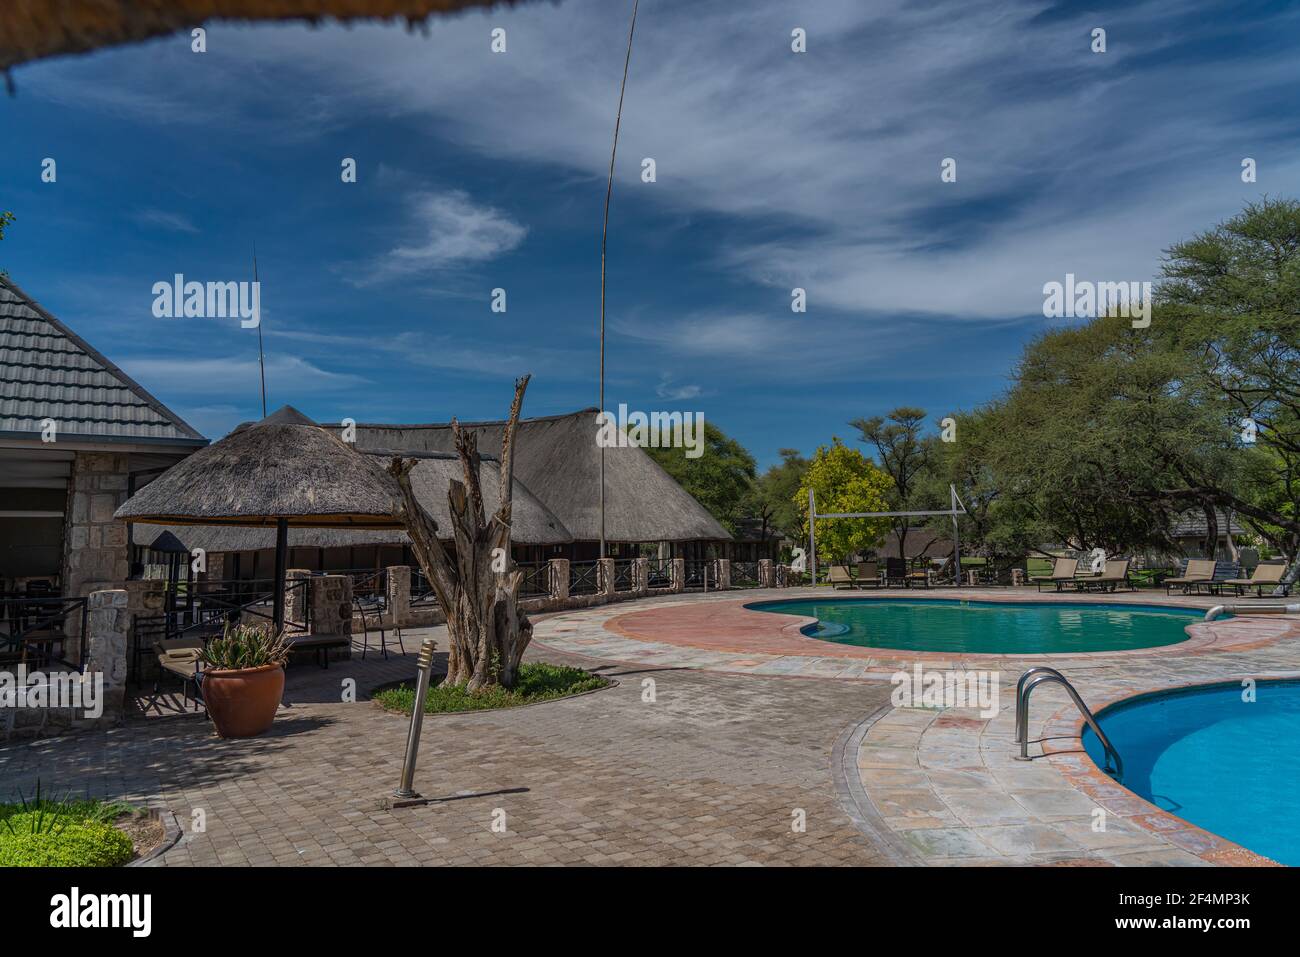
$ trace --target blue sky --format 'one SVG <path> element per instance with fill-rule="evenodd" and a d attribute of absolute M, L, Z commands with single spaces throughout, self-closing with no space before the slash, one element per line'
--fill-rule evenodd
<path fill-rule="evenodd" d="M 607 406 L 702 412 L 768 464 L 784 446 L 809 452 L 856 418 L 912 403 L 939 417 L 998 395 L 1025 341 L 1044 329 L 1042 284 L 1063 278 L 1150 280 L 1166 246 L 1231 215 L 1251 198 L 1300 195 L 1300 13 L 1292 3 L 763 2 L 736 4 L 643 0 L 631 66 L 610 223 Z M 566 0 L 432 22 L 426 35 L 396 26 L 211 26 L 203 55 L 184 36 L 16 69 L 17 96 L 0 98 L 0 206 L 17 214 L 0 254 L 13 279 L 211 438 L 259 412 L 256 333 L 231 320 L 153 318 L 151 286 L 178 273 L 203 282 L 251 278 L 251 246 L 258 245 L 270 406 L 291 403 L 320 420 L 437 421 L 504 416 L 515 374 L 533 372 L 525 414 L 565 412 L 596 404 L 600 217 L 630 3 Z M 807 289 L 808 313 L 791 313 L 790 289 Z M 342 158 L 358 160 L 358 183 L 340 181 Z M 791 28 L 807 30 L 808 52 L 790 52 Z M 1107 52 L 1090 52 L 1092 28 L 1107 29 Z M 507 53 L 490 52 L 492 28 L 506 29 Z M 1241 182 L 1242 158 L 1256 159 L 1258 183 Z M 57 160 L 57 183 L 40 182 L 43 158 Z M 507 313 L 489 310 L 494 287 L 507 290 Z M 641 182 L 642 158 L 656 159 L 657 183 Z M 940 162 L 956 159 L 957 182 L 940 182 Z"/>

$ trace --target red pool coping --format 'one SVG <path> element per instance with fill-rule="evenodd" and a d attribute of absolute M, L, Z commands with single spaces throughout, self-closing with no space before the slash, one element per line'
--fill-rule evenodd
<path fill-rule="evenodd" d="M 625 638 L 713 652 L 869 660 L 877 662 L 871 670 L 891 671 L 913 662 L 1024 662 L 1037 663 L 1060 658 L 1100 660 L 1247 651 L 1268 646 L 1286 638 L 1300 636 L 1300 623 L 1276 618 L 1240 618 L 1188 624 L 1186 641 L 1155 647 L 1110 651 L 1009 654 L 930 652 L 842 645 L 802 635 L 801 628 L 817 621 L 812 617 L 746 609 L 745 604 L 784 599 L 749 598 L 732 601 L 691 602 L 632 611 L 607 619 L 603 628 Z M 1203 606 L 1126 595 L 1089 598 L 1072 595 L 1064 599 L 1053 594 L 1039 597 L 1032 594 L 956 594 L 928 595 L 906 592 L 880 594 L 879 598 L 907 598 L 911 600 L 962 600 L 983 602 L 1116 605 L 1133 604 L 1205 611 Z M 869 601 L 877 599 L 856 597 L 846 600 Z M 783 600 L 806 600 L 807 596 Z"/>
<path fill-rule="evenodd" d="M 1105 809 L 1153 833 L 1157 833 L 1177 846 L 1214 865 L 1248 867 L 1280 867 L 1284 865 L 1162 809 L 1117 782 L 1099 768 L 1083 748 L 1082 735 L 1086 722 L 1071 705 L 1055 712 L 1044 726 L 1043 752 L 1051 764 L 1069 784 Z M 1279 680 L 1277 675 L 1245 674 L 1209 682 L 1200 681 L 1154 687 L 1109 698 L 1093 709 L 1095 713 L 1120 703 L 1151 694 L 1240 682 L 1249 679 L 1259 682 Z"/>

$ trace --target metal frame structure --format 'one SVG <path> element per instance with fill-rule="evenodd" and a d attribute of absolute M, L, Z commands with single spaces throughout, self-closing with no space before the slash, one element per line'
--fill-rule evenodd
<path fill-rule="evenodd" d="M 816 585 L 817 579 L 817 568 L 815 535 L 816 519 L 908 517 L 952 516 L 954 539 L 954 560 L 955 582 L 960 583 L 961 570 L 960 561 L 960 543 L 957 516 L 968 514 L 955 489 L 955 485 L 950 484 L 951 507 L 946 510 L 889 511 L 879 512 L 831 513 L 818 513 L 816 509 L 814 489 L 809 488 L 809 554 L 811 573 L 811 584 Z"/>

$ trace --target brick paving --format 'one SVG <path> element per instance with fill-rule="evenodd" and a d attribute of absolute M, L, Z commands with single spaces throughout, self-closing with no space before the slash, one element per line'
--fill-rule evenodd
<path fill-rule="evenodd" d="M 881 706 L 889 687 L 731 677 L 681 669 L 625 668 L 538 648 L 529 657 L 587 665 L 619 681 L 617 687 L 580 697 L 521 709 L 459 716 L 429 716 L 425 723 L 415 787 L 424 795 L 460 798 L 423 807 L 388 810 L 386 800 L 398 778 L 407 722 L 363 698 L 375 684 L 414 674 L 413 655 L 292 669 L 283 708 L 271 733 L 256 739 L 223 742 L 199 717 L 135 720 L 109 732 L 0 746 L 0 778 L 8 789 L 72 790 L 171 809 L 186 835 L 159 865 L 708 864 L 873 864 L 887 861 L 886 853 L 854 824 L 837 798 L 831 750 L 844 726 Z M 342 703 L 340 682 L 355 677 L 362 701 Z M 654 702 L 643 701 L 646 678 L 654 680 Z M 793 828 L 797 808 L 807 818 L 804 832 Z M 406 648 L 414 652 L 420 632 L 407 632 Z M 195 810 L 205 817 L 205 830 L 194 833 Z"/>
<path fill-rule="evenodd" d="M 916 654 L 927 668 L 987 668 L 1001 672 L 1001 711 L 990 720 L 970 711 L 891 708 L 889 675 L 902 657 L 824 655 L 818 643 L 775 630 L 748 647 L 726 616 L 739 607 L 735 594 L 666 597 L 552 615 L 539 622 L 530 658 L 581 665 L 614 678 L 616 688 L 517 710 L 426 718 L 415 787 L 427 797 L 453 798 L 422 807 L 392 810 L 386 802 L 398 777 L 407 721 L 367 700 L 372 687 L 412 676 L 419 639 L 443 629 L 406 632 L 407 654 L 291 669 L 283 708 L 270 735 L 246 741 L 221 741 L 201 717 L 137 719 L 109 732 L 0 746 L 3 789 L 75 791 L 170 808 L 186 835 L 157 865 L 570 864 L 1189 864 L 1258 862 L 1249 852 L 1165 814 L 1108 781 L 1078 751 L 1077 722 L 1060 690 L 1048 685 L 1034 695 L 1031 764 L 1014 761 L 1011 690 L 1021 667 L 1043 661 L 979 655 L 960 662 Z M 1094 704 L 1157 687 L 1246 675 L 1293 675 L 1300 667 L 1294 619 L 1256 618 L 1193 626 L 1189 642 L 1147 652 L 1049 656 Z M 1098 806 L 1110 815 L 1105 833 L 1090 828 Z M 358 701 L 342 701 L 346 680 L 354 680 Z M 804 832 L 791 827 L 799 810 L 807 820 Z M 653 680 L 654 701 L 646 700 L 645 680 Z"/>

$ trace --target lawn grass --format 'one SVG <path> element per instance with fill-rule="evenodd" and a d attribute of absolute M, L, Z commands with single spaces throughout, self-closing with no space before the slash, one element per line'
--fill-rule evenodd
<path fill-rule="evenodd" d="M 542 701 L 553 700 L 605 687 L 610 683 L 607 679 L 577 668 L 530 661 L 520 666 L 515 687 L 509 690 L 494 687 L 471 694 L 464 685 L 437 685 L 429 689 L 424 706 L 425 713 L 451 713 L 517 707 Z M 410 715 L 416 694 L 412 685 L 405 685 L 380 691 L 374 697 L 384 708 Z"/>
<path fill-rule="evenodd" d="M 119 816 L 134 809 L 127 804 L 94 800 L 53 800 L 41 797 L 38 787 L 36 798 L 15 803 L 0 803 L 0 867 L 108 867 L 124 865 L 135 855 L 131 838 L 112 824 Z"/>

